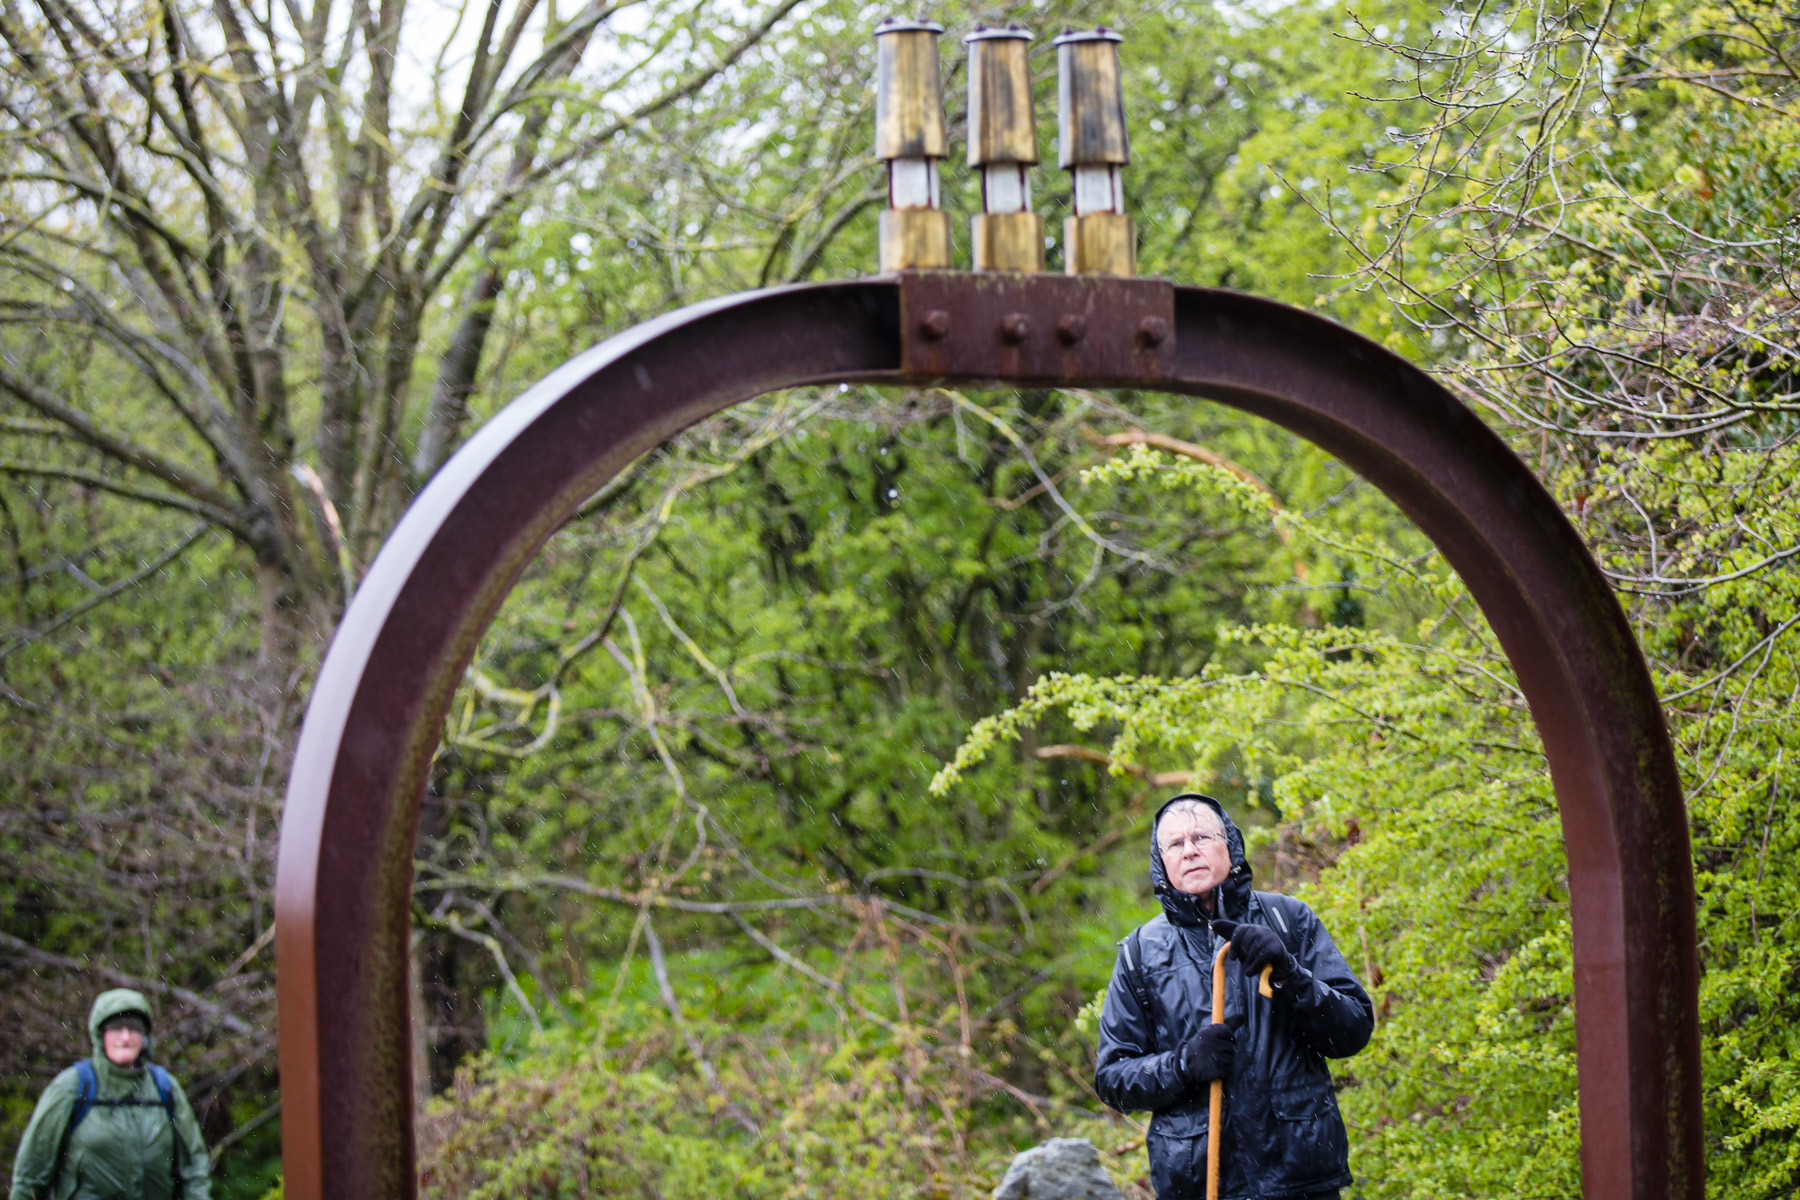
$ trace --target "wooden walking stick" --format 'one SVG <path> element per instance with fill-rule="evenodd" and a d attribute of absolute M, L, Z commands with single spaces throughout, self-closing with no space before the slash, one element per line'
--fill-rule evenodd
<path fill-rule="evenodd" d="M 1215 1079 L 1210 1086 L 1209 1125 L 1206 1189 L 1207 1200 L 1218 1200 L 1218 1191 L 1220 1168 L 1220 1147 L 1219 1136 L 1222 1117 L 1223 1079 Z M 1213 961 L 1212 1002 L 1211 1020 L 1215 1025 L 1225 1020 L 1225 959 L 1232 943 L 1226 942 L 1219 947 Z M 1265 997 L 1273 997 L 1270 982 L 1273 964 L 1264 967 L 1259 977 L 1258 992 Z"/>

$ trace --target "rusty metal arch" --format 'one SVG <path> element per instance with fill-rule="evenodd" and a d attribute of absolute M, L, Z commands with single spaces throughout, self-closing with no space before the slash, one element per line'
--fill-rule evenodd
<path fill-rule="evenodd" d="M 1423 371 L 1330 321 L 1265 299 L 1156 281 L 928 273 L 748 293 L 683 309 L 620 335 L 572 359 L 491 420 L 436 476 L 400 522 L 352 601 L 319 674 L 298 746 L 282 826 L 275 905 L 285 1183 L 288 1200 L 373 1200 L 414 1195 L 407 970 L 411 858 L 427 771 L 453 691 L 500 602 L 544 541 L 597 488 L 635 458 L 701 418 L 760 393 L 813 382 L 985 381 L 1143 387 L 1210 398 L 1280 424 L 1328 450 L 1384 491 L 1428 534 L 1467 583 L 1514 665 L 1546 748 L 1564 828 L 1572 906 L 1584 1196 L 1594 1200 L 1701 1200 L 1703 1169 L 1693 883 L 1685 811 L 1671 745 L 1646 664 L 1609 586 L 1555 501 L 1495 434 Z"/>

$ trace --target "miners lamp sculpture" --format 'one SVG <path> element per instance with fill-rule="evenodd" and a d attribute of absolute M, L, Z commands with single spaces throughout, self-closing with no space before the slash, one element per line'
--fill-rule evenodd
<path fill-rule="evenodd" d="M 964 39 L 969 48 L 968 77 L 968 162 L 981 172 L 983 211 L 972 219 L 972 260 L 977 271 L 1037 272 L 1043 270 L 1043 220 L 1032 209 L 1030 170 L 1039 160 L 1029 72 L 1030 33 L 1016 25 L 1001 28 L 979 27 Z"/>
<path fill-rule="evenodd" d="M 1125 214 L 1121 171 L 1129 159 L 1118 51 L 1121 35 L 1104 27 L 1090 31 L 1066 31 L 1054 40 L 1059 56 L 1059 165 L 1072 172 L 1072 214 L 1065 221 L 1065 261 L 1068 274 L 1135 275 L 1134 234 L 1130 217 Z"/>
<path fill-rule="evenodd" d="M 939 163 L 947 156 L 949 144 L 942 102 L 938 42 L 943 29 L 938 23 L 890 18 L 877 26 L 876 152 L 888 168 L 888 207 L 880 214 L 879 230 L 881 270 L 949 269 L 954 265 L 950 217 L 941 208 Z"/>

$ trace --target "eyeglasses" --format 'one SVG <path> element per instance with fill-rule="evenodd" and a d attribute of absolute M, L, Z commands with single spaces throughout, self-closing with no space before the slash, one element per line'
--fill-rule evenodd
<path fill-rule="evenodd" d="M 1175 839 L 1162 845 L 1164 855 L 1181 851 L 1186 846 L 1190 846 L 1197 851 L 1202 850 L 1209 846 L 1223 841 L 1222 835 L 1210 832 L 1197 832 Z"/>

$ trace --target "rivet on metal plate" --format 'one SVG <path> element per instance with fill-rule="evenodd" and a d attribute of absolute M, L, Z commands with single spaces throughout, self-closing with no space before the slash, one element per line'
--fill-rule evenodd
<path fill-rule="evenodd" d="M 1014 344 L 1022 343 L 1030 335 L 1030 320 L 1024 313 L 1014 312 L 1006 315 L 1002 322 L 1002 335 L 1007 342 Z"/>

